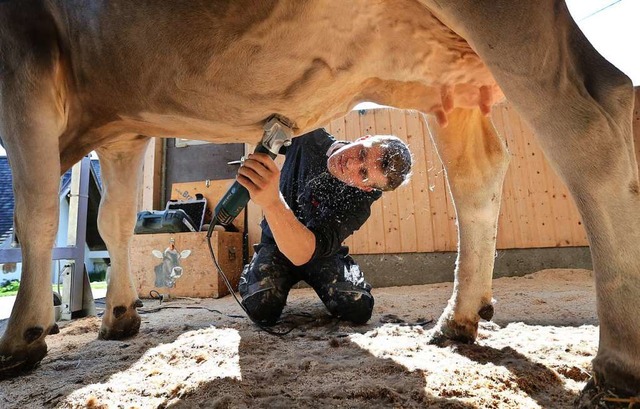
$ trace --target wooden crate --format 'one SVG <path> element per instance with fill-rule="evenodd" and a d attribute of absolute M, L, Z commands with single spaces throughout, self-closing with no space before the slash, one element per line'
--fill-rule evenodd
<path fill-rule="evenodd" d="M 154 290 L 162 294 L 177 297 L 218 298 L 230 293 L 211 259 L 206 236 L 206 232 L 189 232 L 183 233 L 143 234 L 133 236 L 130 251 L 132 272 L 139 298 L 150 298 L 150 292 Z M 218 262 L 235 290 L 237 286 L 242 267 L 242 233 L 221 232 L 215 231 L 212 236 L 212 246 Z M 162 272 L 157 273 L 157 268 L 162 269 L 163 260 L 154 255 L 154 249 L 163 253 L 171 246 L 172 238 L 176 252 L 191 251 L 188 256 L 179 260 L 182 271 L 180 278 L 176 279 L 173 287 L 168 287 L 160 280 L 155 280 Z"/>

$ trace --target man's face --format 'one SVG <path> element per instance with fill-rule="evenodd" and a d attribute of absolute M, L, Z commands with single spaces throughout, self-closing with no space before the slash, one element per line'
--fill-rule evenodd
<path fill-rule="evenodd" d="M 370 191 L 376 187 L 385 186 L 387 182 L 387 178 L 383 173 L 381 167 L 381 157 L 383 152 L 380 144 L 372 144 L 369 136 L 365 136 L 348 145 L 342 147 L 333 153 L 328 159 L 327 164 L 329 172 L 335 177 L 347 184 L 358 188 L 364 191 Z"/>

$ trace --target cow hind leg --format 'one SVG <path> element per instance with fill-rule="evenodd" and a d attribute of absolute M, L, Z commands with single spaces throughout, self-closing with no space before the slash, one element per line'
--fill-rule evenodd
<path fill-rule="evenodd" d="M 99 335 L 101 339 L 120 339 L 132 336 L 138 333 L 141 320 L 135 308 L 143 306 L 137 295 L 131 274 L 129 249 L 136 218 L 138 190 L 142 176 L 142 167 L 145 151 L 150 138 L 136 135 L 122 138 L 117 142 L 106 145 L 97 150 L 101 163 L 101 173 L 103 181 L 103 192 L 98 219 L 99 231 L 109 251 L 111 262 L 106 300 L 106 307 Z"/>
<path fill-rule="evenodd" d="M 49 34 L 39 38 L 37 29 L 30 33 L 35 44 L 22 38 L 6 36 L 0 46 L 0 54 L 6 69 L 0 74 L 0 134 L 7 152 L 12 172 L 15 201 L 14 221 L 16 232 L 21 244 L 22 258 L 22 273 L 20 287 L 5 331 L 0 340 L 0 378 L 13 376 L 21 371 L 30 369 L 42 360 L 47 351 L 45 336 L 57 330 L 54 317 L 51 281 L 52 251 L 58 226 L 60 162 L 58 140 L 66 124 L 62 85 L 58 78 L 57 56 L 53 44 L 49 50 L 44 46 L 54 37 Z M 11 33 L 11 26 L 8 22 L 4 30 Z M 12 54 L 11 50 L 21 50 L 19 54 Z M 15 32 L 25 33 L 29 30 L 20 29 Z M 42 22 L 41 29 L 47 25 Z"/>
<path fill-rule="evenodd" d="M 446 3 L 424 0 L 446 22 L 469 41 L 488 66 L 508 98 L 530 124 L 539 138 L 545 153 L 564 180 L 575 200 L 584 222 L 592 254 L 600 330 L 598 351 L 593 363 L 594 377 L 576 404 L 580 407 L 597 407 L 610 391 L 619 396 L 640 396 L 640 263 L 640 186 L 632 132 L 633 93 L 631 81 L 595 51 L 572 20 L 564 3 L 560 1 L 516 2 L 498 0 L 493 2 L 451 1 Z"/>
<path fill-rule="evenodd" d="M 432 332 L 432 342 L 439 343 L 447 339 L 470 343 L 476 340 L 479 319 L 490 320 L 493 315 L 492 292 L 492 278 L 496 245 L 497 224 L 503 183 L 509 161 L 509 157 L 505 143 L 497 134 L 490 120 L 477 109 L 455 109 L 449 116 L 449 125 L 442 129 L 434 118 L 429 118 L 429 129 L 444 167 L 456 211 L 458 230 L 458 252 L 453 293 L 446 308 Z"/>

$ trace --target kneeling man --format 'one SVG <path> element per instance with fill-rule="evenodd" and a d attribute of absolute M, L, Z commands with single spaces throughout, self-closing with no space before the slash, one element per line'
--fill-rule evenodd
<path fill-rule="evenodd" d="M 262 222 L 262 236 L 251 262 L 245 267 L 240 279 L 239 292 L 251 317 L 265 325 L 275 325 L 285 305 L 289 291 L 298 281 L 304 280 L 314 289 L 333 316 L 359 324 L 367 322 L 371 316 L 374 303 L 370 286 L 365 280 L 357 264 L 348 253 L 348 248 L 342 245 L 343 241 L 362 226 L 369 217 L 371 204 L 381 197 L 382 191 L 391 191 L 409 179 L 412 161 L 411 155 L 405 143 L 393 136 L 365 136 L 352 143 L 337 141 L 322 128 L 293 139 L 285 153 L 286 157 L 281 173 L 269 155 L 251 153 L 239 171 L 237 181 L 248 189 L 252 200 L 263 209 L 265 218 Z"/>

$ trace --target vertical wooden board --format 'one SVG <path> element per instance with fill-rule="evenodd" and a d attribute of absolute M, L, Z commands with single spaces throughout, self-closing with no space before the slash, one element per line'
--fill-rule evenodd
<path fill-rule="evenodd" d="M 391 135 L 390 109 L 386 108 L 380 108 L 372 110 L 375 120 L 375 124 L 374 135 Z"/>
<path fill-rule="evenodd" d="M 503 187 L 503 198 L 501 202 L 501 207 L 498 225 L 497 248 L 505 249 L 506 248 L 515 248 L 520 247 L 521 239 L 520 226 L 518 218 L 517 209 L 514 202 L 515 198 L 513 183 L 515 183 L 513 179 L 512 173 L 507 173 Z"/>
<path fill-rule="evenodd" d="M 518 132 L 517 121 L 514 122 L 515 112 L 511 107 L 507 107 L 505 114 L 505 122 L 508 126 L 509 130 L 508 135 L 510 143 L 509 145 L 512 152 L 513 163 L 509 170 L 513 179 L 513 201 L 516 212 L 516 218 L 519 228 L 519 243 L 518 247 L 526 247 L 533 241 L 528 203 L 529 189 L 527 177 L 527 171 L 528 167 L 526 163 L 527 159 L 521 142 L 518 138 Z"/>
<path fill-rule="evenodd" d="M 506 181 L 510 184 L 512 196 L 509 201 L 511 206 L 512 214 L 514 236 L 512 242 L 504 247 L 507 248 L 520 248 L 524 247 L 526 232 L 528 228 L 527 224 L 526 215 L 527 210 L 523 200 L 523 192 L 527 192 L 520 176 L 522 171 L 524 156 L 522 152 L 521 145 L 518 141 L 516 132 L 517 128 L 510 120 L 510 111 L 513 109 L 507 104 L 502 111 L 505 128 L 505 135 L 507 139 L 511 154 L 512 162 L 506 176 Z"/>
<path fill-rule="evenodd" d="M 384 239 L 384 248 L 386 253 L 398 253 L 402 251 L 401 235 L 398 210 L 398 198 L 397 191 L 391 191 L 389 192 L 384 192 L 381 199 L 383 211 Z M 375 134 L 392 134 L 391 126 L 390 113 L 390 109 L 376 109 L 374 112 L 376 127 Z"/>
<path fill-rule="evenodd" d="M 518 223 L 514 219 L 515 211 L 513 207 L 513 196 L 514 198 L 513 187 L 512 172 L 509 171 L 513 165 L 513 157 L 509 145 L 509 140 L 506 134 L 504 119 L 505 110 L 503 105 L 493 108 L 492 119 L 496 130 L 505 142 L 509 150 L 510 164 L 504 180 L 500 212 L 498 223 L 497 248 L 507 248 L 514 243 L 515 238 L 519 235 L 517 228 Z"/>
<path fill-rule="evenodd" d="M 361 136 L 362 136 L 363 132 L 361 128 L 360 119 L 360 111 L 352 111 L 344 117 L 345 123 L 345 132 L 344 139 L 348 141 L 353 141 Z"/>
<path fill-rule="evenodd" d="M 324 125 L 323 127 L 328 133 L 333 134 L 332 129 L 331 122 L 329 123 Z"/>
<path fill-rule="evenodd" d="M 547 176 L 548 183 L 552 192 L 550 199 L 554 214 L 555 234 L 554 238 L 555 246 L 565 246 L 570 245 L 573 240 L 573 230 L 569 225 L 574 217 L 574 213 L 571 207 L 572 205 L 565 187 L 560 178 L 551 171 Z"/>
<path fill-rule="evenodd" d="M 561 246 L 566 245 L 572 241 L 572 230 L 567 223 L 570 222 L 571 216 L 570 208 L 566 205 L 567 203 L 559 199 L 559 191 L 563 189 L 563 185 L 560 179 L 556 176 L 554 171 L 546 160 L 544 177 L 546 186 L 548 193 L 546 199 L 550 209 L 551 215 L 551 222 L 553 229 L 552 238 L 551 242 L 546 241 L 546 245 L 551 246 Z M 567 237 L 563 241 L 563 235 Z M 530 136 L 535 137 L 532 133 Z"/>
<path fill-rule="evenodd" d="M 449 213 L 449 206 L 450 196 L 446 182 L 446 177 L 441 160 L 437 153 L 433 143 L 425 143 L 425 153 L 427 160 L 427 172 L 429 180 L 429 193 L 431 208 L 431 213 L 434 235 L 434 249 L 437 251 L 452 251 L 456 250 L 455 244 L 451 244 L 456 242 L 455 237 L 451 238 L 451 219 Z M 430 119 L 428 125 L 426 117 L 420 113 L 422 119 L 421 124 L 424 134 L 428 136 L 429 128 L 436 120 Z"/>
<path fill-rule="evenodd" d="M 158 210 L 165 207 L 161 204 L 162 181 L 162 172 L 163 144 L 161 140 L 157 138 L 151 138 L 144 157 L 142 182 L 141 197 L 139 203 L 138 210 Z"/>
<path fill-rule="evenodd" d="M 336 139 L 340 140 L 344 140 L 345 138 L 345 119 L 346 118 L 342 117 L 332 121 L 330 124 L 331 131 L 330 132 Z"/>
<path fill-rule="evenodd" d="M 554 231 L 554 241 L 553 245 L 558 246 L 566 246 L 573 245 L 574 241 L 574 228 L 570 225 L 573 223 L 580 224 L 579 220 L 576 220 L 576 214 L 572 201 L 566 188 L 563 182 L 547 162 L 547 168 L 546 178 L 550 193 L 549 198 L 553 213 Z M 533 133 L 531 136 L 534 137 Z"/>
<path fill-rule="evenodd" d="M 493 119 L 499 132 L 505 136 L 512 158 L 510 167 L 505 180 L 499 223 L 498 248 L 516 248 L 582 245 L 581 238 L 583 231 L 573 211 L 571 201 L 562 182 L 555 174 L 544 156 L 535 136 L 509 105 L 494 109 Z M 508 224 L 512 225 L 511 236 L 507 228 Z"/>
<path fill-rule="evenodd" d="M 379 254 L 384 253 L 385 248 L 384 237 L 384 226 L 382 200 L 377 200 L 371 207 L 371 216 L 365 224 L 367 224 L 368 232 L 368 254 Z M 362 135 L 371 135 L 376 133 L 376 127 L 375 116 L 372 109 L 365 111 L 361 111 L 360 118 L 360 127 Z"/>
<path fill-rule="evenodd" d="M 415 203 L 412 186 L 415 180 L 413 177 L 408 183 L 396 189 L 398 212 L 398 226 L 400 234 L 400 252 L 418 252 L 415 210 Z M 413 155 L 413 172 L 415 173 L 417 156 L 413 153 L 412 144 L 408 139 L 406 125 L 405 113 L 401 110 L 397 109 L 389 109 L 391 133 L 395 135 L 407 143 Z M 425 160 L 422 156 L 420 160 Z"/>
<path fill-rule="evenodd" d="M 532 133 L 523 121 L 518 116 L 518 122 L 520 133 L 519 138 L 525 149 L 527 157 L 528 170 L 527 175 L 529 181 L 530 191 L 528 199 L 531 213 L 534 217 L 533 224 L 536 233 L 535 242 L 545 247 L 551 247 L 555 245 L 555 234 L 552 209 L 550 203 L 550 197 L 546 180 L 546 174 L 550 171 L 547 168 L 547 162 L 540 146 Z"/>
<path fill-rule="evenodd" d="M 546 179 L 548 174 L 551 170 L 539 144 L 534 135 L 518 115 L 513 111 L 512 121 L 517 122 L 520 131 L 519 140 L 525 152 L 527 171 L 522 176 L 529 184 L 529 194 L 527 200 L 531 222 L 529 226 L 533 237 L 531 241 L 523 244 L 527 247 L 552 247 L 558 244 L 557 234 L 570 234 L 570 230 L 564 225 L 562 230 L 555 227 L 553 208 L 550 204 L 554 194 L 549 194 L 549 186 Z"/>
<path fill-rule="evenodd" d="M 524 232 L 527 228 L 526 221 L 523 217 L 522 213 L 527 211 L 522 207 L 523 185 L 519 176 L 520 175 L 524 158 L 520 148 L 520 145 L 515 138 L 513 127 L 510 121 L 510 106 L 505 106 L 503 113 L 506 133 L 512 157 L 512 163 L 507 174 L 507 178 L 511 181 L 512 191 L 512 195 L 511 199 L 513 214 L 514 224 L 518 228 L 513 230 L 517 232 L 514 242 L 515 247 L 523 247 L 525 241 L 524 236 Z"/>
<path fill-rule="evenodd" d="M 432 207 L 430 195 L 429 165 L 426 153 L 430 146 L 431 142 L 422 124 L 422 114 L 415 111 L 404 111 L 407 140 L 414 157 L 413 174 L 412 179 L 410 184 L 413 198 L 413 209 L 416 228 L 416 251 L 421 252 L 432 252 L 436 250 L 435 241 L 435 235 L 432 217 Z"/>
<path fill-rule="evenodd" d="M 557 237 L 562 231 L 556 222 L 557 214 L 560 209 L 556 208 L 553 199 L 554 189 L 554 185 L 551 181 L 556 179 L 554 172 L 535 136 L 528 126 L 526 137 L 531 140 L 535 141 L 535 145 L 540 152 L 539 161 L 540 170 L 531 176 L 540 183 L 540 190 L 537 200 L 542 203 L 539 214 L 544 218 L 539 220 L 539 225 L 545 228 L 540 230 L 541 234 L 546 235 L 541 242 L 550 247 L 557 245 Z M 565 228 L 569 233 L 570 238 L 572 229 L 567 225 Z"/>

